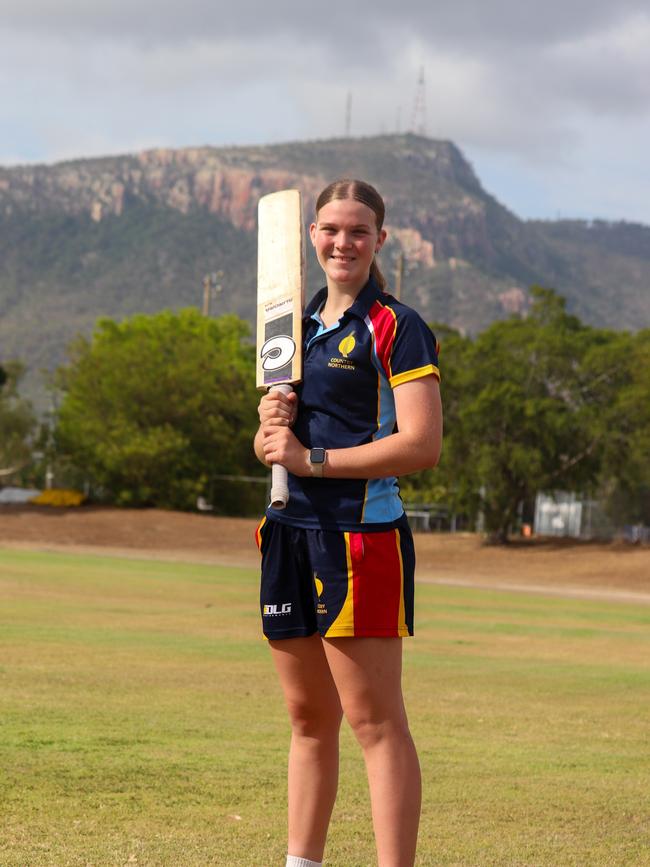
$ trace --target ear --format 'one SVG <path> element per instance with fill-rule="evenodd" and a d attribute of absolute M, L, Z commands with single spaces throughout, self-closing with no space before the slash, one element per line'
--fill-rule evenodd
<path fill-rule="evenodd" d="M 309 229 L 309 233 L 312 245 L 316 246 L 315 245 L 316 229 L 316 225 L 315 223 L 311 223 Z"/>
<path fill-rule="evenodd" d="M 386 230 L 382 228 L 379 232 L 377 242 L 375 248 L 375 253 L 379 253 L 386 239 L 387 235 Z"/>

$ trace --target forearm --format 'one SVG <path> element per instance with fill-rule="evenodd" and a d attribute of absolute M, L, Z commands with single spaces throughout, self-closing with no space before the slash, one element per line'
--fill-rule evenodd
<path fill-rule="evenodd" d="M 432 376 L 400 385 L 395 389 L 398 431 L 392 434 L 365 444 L 343 448 L 330 448 L 327 441 L 312 441 L 311 446 L 325 448 L 327 452 L 323 473 L 324 477 L 368 479 L 403 475 L 435 466 L 439 458 L 442 438 L 442 412 L 437 380 Z M 287 416 L 277 424 L 264 420 L 255 440 L 255 448 L 258 458 L 268 464 L 279 463 L 296 476 L 311 476 L 312 472 L 308 450 L 287 425 Z M 276 420 L 272 413 L 269 418 Z"/>
<path fill-rule="evenodd" d="M 431 376 L 399 386 L 394 390 L 398 422 L 398 431 L 388 436 L 360 446 L 328 451 L 324 475 L 334 478 L 378 478 L 403 475 L 436 466 L 440 456 L 442 440 L 443 418 L 438 382 L 435 377 Z"/>
<path fill-rule="evenodd" d="M 380 478 L 404 475 L 437 465 L 440 452 L 440 438 L 434 434 L 426 440 L 413 438 L 402 432 L 397 432 L 382 439 L 358 446 L 341 449 L 328 449 L 324 472 L 324 477 L 335 478 Z"/>

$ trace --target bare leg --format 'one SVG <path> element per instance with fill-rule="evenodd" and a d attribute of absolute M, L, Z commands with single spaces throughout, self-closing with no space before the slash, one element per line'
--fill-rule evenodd
<path fill-rule="evenodd" d="M 339 697 L 330 672 L 320 636 L 315 635 L 308 638 L 296 638 L 269 642 L 284 694 L 291 722 L 292 731 L 288 775 L 288 850 L 290 854 L 316 861 L 322 861 L 327 832 L 338 786 L 338 765 L 339 735 L 342 713 Z"/>
<path fill-rule="evenodd" d="M 416 750 L 410 733 L 401 690 L 401 665 L 402 641 L 398 638 L 334 638 L 323 640 L 326 655 L 342 704 L 345 715 L 362 747 L 368 776 L 379 867 L 410 867 L 414 864 L 421 804 L 421 775 Z"/>

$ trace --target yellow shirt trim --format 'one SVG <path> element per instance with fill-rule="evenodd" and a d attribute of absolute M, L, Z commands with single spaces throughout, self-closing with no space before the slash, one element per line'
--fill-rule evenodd
<path fill-rule="evenodd" d="M 436 376 L 440 381 L 440 373 L 438 367 L 432 364 L 429 364 L 422 367 L 403 372 L 390 377 L 389 381 L 392 388 L 403 383 L 432 374 Z"/>

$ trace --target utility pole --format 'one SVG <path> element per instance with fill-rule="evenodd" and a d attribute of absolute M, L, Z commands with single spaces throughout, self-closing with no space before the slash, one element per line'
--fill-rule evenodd
<path fill-rule="evenodd" d="M 397 300 L 401 300 L 402 285 L 402 281 L 404 269 L 404 255 L 403 250 L 399 252 L 395 274 L 395 297 Z"/>
<path fill-rule="evenodd" d="M 216 299 L 222 291 L 221 281 L 223 278 L 223 270 L 204 275 L 203 280 L 203 305 L 202 312 L 203 316 L 209 316 L 210 298 L 213 294 Z"/>

